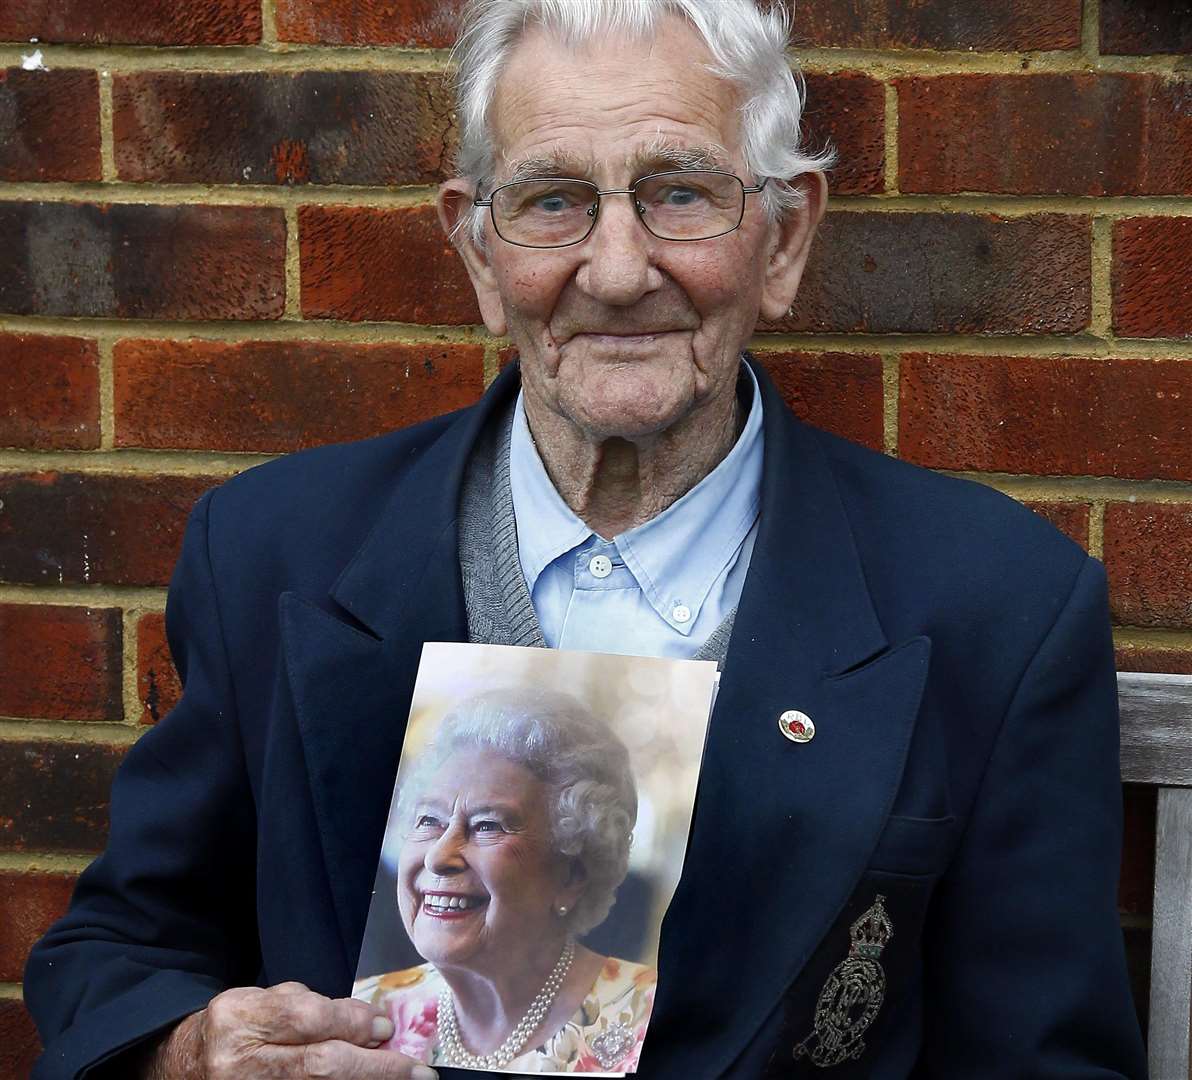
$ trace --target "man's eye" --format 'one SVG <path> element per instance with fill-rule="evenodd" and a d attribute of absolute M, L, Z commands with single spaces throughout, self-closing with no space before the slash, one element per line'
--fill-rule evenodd
<path fill-rule="evenodd" d="M 573 209 L 576 205 L 575 197 L 569 193 L 553 192 L 541 195 L 534 199 L 532 205 L 533 209 L 550 214 L 561 213 Z"/>
<path fill-rule="evenodd" d="M 705 199 L 704 193 L 693 187 L 671 186 L 659 191 L 655 201 L 664 207 L 683 208 L 698 205 Z"/>

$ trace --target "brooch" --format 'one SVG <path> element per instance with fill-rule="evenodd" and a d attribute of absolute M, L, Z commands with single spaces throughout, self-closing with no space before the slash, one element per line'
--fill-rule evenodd
<path fill-rule="evenodd" d="M 619 1022 L 613 1022 L 601 1033 L 588 1041 L 589 1047 L 604 1070 L 612 1070 L 614 1066 L 621 1062 L 634 1046 L 635 1038 L 633 1031 Z"/>
<path fill-rule="evenodd" d="M 832 970 L 817 999 L 813 1033 L 794 1047 L 793 1058 L 807 1057 L 815 1066 L 828 1067 L 858 1058 L 865 1048 L 862 1037 L 875 1018 L 884 1000 L 886 984 L 885 974 L 879 962 L 882 951 L 893 935 L 893 925 L 884 907 L 885 896 L 878 895 L 874 903 L 851 927 L 849 955 Z"/>

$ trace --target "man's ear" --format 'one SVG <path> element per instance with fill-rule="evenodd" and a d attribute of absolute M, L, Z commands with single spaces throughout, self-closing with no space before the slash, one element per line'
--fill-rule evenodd
<path fill-rule="evenodd" d="M 473 187 L 465 180 L 456 177 L 441 184 L 438 195 L 437 207 L 440 223 L 462 258 L 477 297 L 485 326 L 493 336 L 504 336 L 507 332 L 507 323 L 494 272 L 485 250 L 476 244 L 472 234 L 470 218 L 473 207 Z"/>
<path fill-rule="evenodd" d="M 786 212 L 776 224 L 777 236 L 772 243 L 766 268 L 760 310 L 763 317 L 775 322 L 786 316 L 795 297 L 806 263 L 814 234 L 824 212 L 827 199 L 827 187 L 824 175 L 818 171 L 797 177 L 792 183 L 803 195 L 803 204 Z"/>

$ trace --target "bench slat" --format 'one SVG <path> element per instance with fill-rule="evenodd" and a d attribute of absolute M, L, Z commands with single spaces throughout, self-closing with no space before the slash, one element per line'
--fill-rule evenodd
<path fill-rule="evenodd" d="M 1122 780 L 1130 782 L 1170 786 L 1192 787 L 1192 676 L 1145 673 L 1118 673 L 1118 684 L 1121 719 L 1121 748 Z"/>

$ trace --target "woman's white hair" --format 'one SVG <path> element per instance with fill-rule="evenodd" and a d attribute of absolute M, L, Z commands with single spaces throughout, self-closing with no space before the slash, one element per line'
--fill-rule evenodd
<path fill-rule="evenodd" d="M 555 851 L 578 862 L 586 874 L 587 887 L 566 921 L 569 930 L 578 937 L 602 923 L 614 903 L 616 890 L 627 875 L 631 838 L 637 815 L 637 794 L 627 748 L 615 733 L 572 696 L 542 688 L 520 687 L 486 692 L 456 703 L 444 716 L 413 774 L 401 784 L 398 809 L 400 822 L 408 825 L 421 783 L 457 750 L 481 748 L 523 765 L 549 787 L 548 808 Z"/>
<path fill-rule="evenodd" d="M 459 174 L 472 180 L 484 194 L 496 175 L 496 149 L 489 118 L 498 80 L 510 55 L 528 28 L 539 25 L 569 48 L 620 35 L 636 41 L 653 37 L 663 20 L 676 15 L 685 19 L 699 34 L 712 56 L 711 72 L 737 86 L 740 96 L 741 139 L 745 161 L 755 179 L 772 178 L 762 192 L 763 204 L 773 219 L 801 202 L 801 193 L 787 182 L 801 174 L 829 168 L 835 156 L 829 148 L 814 154 L 800 144 L 800 123 L 804 100 L 802 81 L 792 69 L 786 50 L 790 33 L 790 15 L 779 0 L 478 0 L 469 0 L 462 17 L 462 29 L 454 50 L 460 138 L 457 160 Z M 473 208 L 469 227 L 478 244 L 483 238 L 483 208 Z"/>

